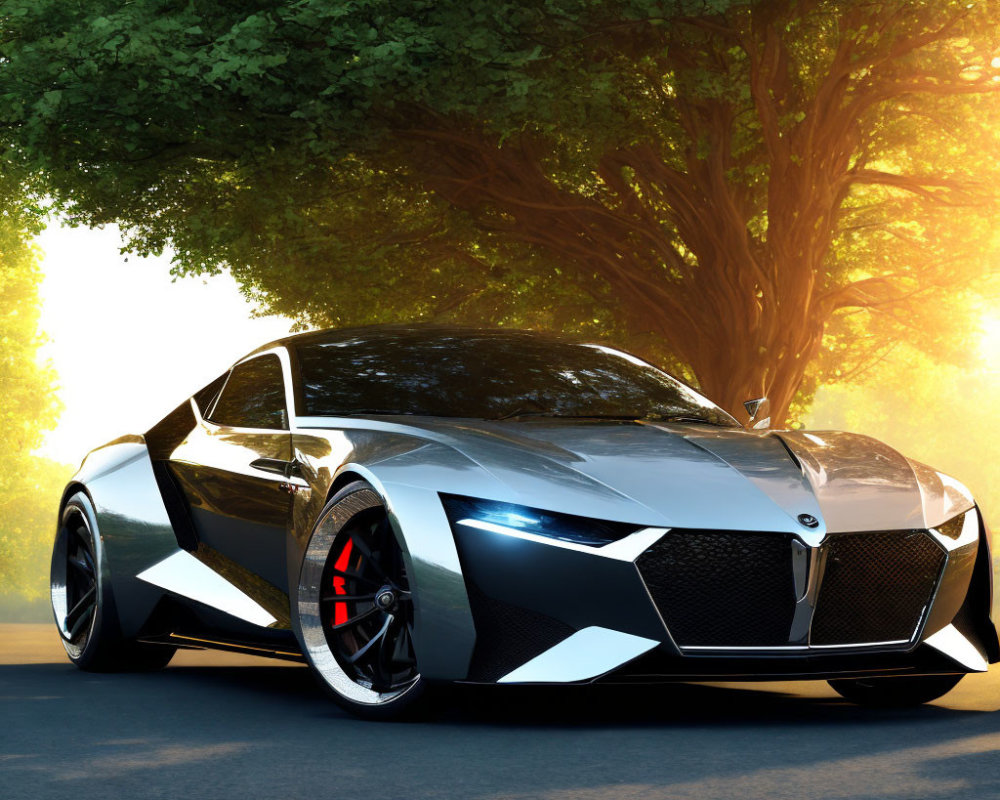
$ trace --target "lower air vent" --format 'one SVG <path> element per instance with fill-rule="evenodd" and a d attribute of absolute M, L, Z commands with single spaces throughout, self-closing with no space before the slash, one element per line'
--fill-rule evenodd
<path fill-rule="evenodd" d="M 572 635 L 575 629 L 546 615 L 494 599 L 470 582 L 467 588 L 477 637 L 467 680 L 478 682 L 493 682 Z"/>
<path fill-rule="evenodd" d="M 654 601 L 674 640 L 679 646 L 758 647 L 787 645 L 796 600 L 792 566 L 791 538 L 786 534 L 673 529 L 640 556 L 636 563 Z"/>
<path fill-rule="evenodd" d="M 824 545 L 826 563 L 812 626 L 810 644 L 821 646 L 910 641 L 931 601 L 947 556 L 926 531 L 892 531 L 885 532 L 832 535 Z"/>

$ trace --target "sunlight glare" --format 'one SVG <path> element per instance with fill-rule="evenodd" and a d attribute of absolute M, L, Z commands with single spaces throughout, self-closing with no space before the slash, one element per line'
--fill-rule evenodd
<path fill-rule="evenodd" d="M 125 433 L 140 433 L 246 353 L 289 332 L 291 321 L 280 317 L 251 318 L 254 308 L 240 293 L 235 280 L 229 275 L 171 280 L 169 256 L 145 259 L 120 255 L 122 240 L 116 225 L 94 230 L 63 228 L 54 220 L 36 241 L 44 253 L 40 325 L 48 340 L 41 350 L 39 359 L 51 361 L 58 374 L 58 394 L 65 407 L 56 428 L 49 433 L 38 452 L 53 459 L 76 465 L 88 450 Z"/>

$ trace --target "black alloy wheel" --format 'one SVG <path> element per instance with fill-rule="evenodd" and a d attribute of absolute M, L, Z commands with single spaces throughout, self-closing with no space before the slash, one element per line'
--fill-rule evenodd
<path fill-rule="evenodd" d="M 93 506 L 87 494 L 77 493 L 68 499 L 63 508 L 53 550 L 50 573 L 50 596 L 54 618 L 68 656 L 75 665 L 84 670 L 98 672 L 131 670 L 144 671 L 160 669 L 170 661 L 177 648 L 168 645 L 150 644 L 127 639 L 122 636 L 107 575 L 102 573 L 104 566 L 104 555 Z"/>
<path fill-rule="evenodd" d="M 71 513 L 66 515 L 60 535 L 65 539 L 59 555 L 64 559 L 65 581 L 65 601 L 57 611 L 63 618 L 57 622 L 64 638 L 73 648 L 83 651 L 92 635 L 97 614 L 98 595 L 97 562 L 91 532 L 84 516 L 78 513 Z"/>
<path fill-rule="evenodd" d="M 410 685 L 419 677 L 413 646 L 413 602 L 402 553 L 392 530 L 384 507 L 378 506 L 361 512 L 351 518 L 335 537 L 323 574 L 320 598 L 320 611 L 327 642 L 333 655 L 346 674 L 357 684 L 380 693 L 396 692 Z"/>

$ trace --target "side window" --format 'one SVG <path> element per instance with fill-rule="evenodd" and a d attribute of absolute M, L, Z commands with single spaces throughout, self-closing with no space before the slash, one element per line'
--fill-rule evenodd
<path fill-rule="evenodd" d="M 211 420 L 219 424 L 232 426 L 284 430 L 288 428 L 283 379 L 280 361 L 276 355 L 265 355 L 246 361 L 234 367 L 211 414 Z"/>
<path fill-rule="evenodd" d="M 192 396 L 203 417 L 207 416 L 213 402 L 218 395 L 229 373 L 227 371 Z"/>

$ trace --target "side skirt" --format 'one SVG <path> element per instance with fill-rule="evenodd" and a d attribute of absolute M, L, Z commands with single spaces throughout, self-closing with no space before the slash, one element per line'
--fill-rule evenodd
<path fill-rule="evenodd" d="M 139 641 L 152 644 L 170 645 L 181 649 L 198 650 L 217 650 L 290 661 L 298 663 L 307 663 L 301 653 L 228 641 L 191 636 L 172 632 L 164 636 L 142 637 Z"/>

